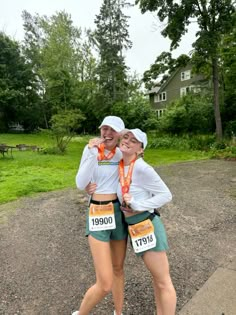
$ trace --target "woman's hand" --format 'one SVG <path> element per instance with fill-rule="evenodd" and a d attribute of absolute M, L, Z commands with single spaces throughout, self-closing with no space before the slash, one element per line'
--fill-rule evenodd
<path fill-rule="evenodd" d="M 90 149 L 94 147 L 98 147 L 99 145 L 105 141 L 105 139 L 101 138 L 92 138 L 94 139 L 90 139 L 88 144 L 88 148 Z"/>
<path fill-rule="evenodd" d="M 132 199 L 132 195 L 128 193 L 127 193 L 125 194 L 124 194 L 123 198 L 125 202 L 129 207 L 130 204 Z"/>
<path fill-rule="evenodd" d="M 96 183 L 89 183 L 85 188 L 85 192 L 86 190 L 87 194 L 92 195 L 95 191 L 97 187 Z"/>

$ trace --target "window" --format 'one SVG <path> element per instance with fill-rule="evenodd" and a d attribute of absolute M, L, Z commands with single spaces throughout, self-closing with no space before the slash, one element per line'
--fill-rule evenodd
<path fill-rule="evenodd" d="M 191 77 L 191 70 L 185 70 L 187 71 L 181 72 L 181 81 L 189 80 Z"/>
<path fill-rule="evenodd" d="M 186 87 L 182 87 L 181 89 L 180 87 L 180 95 L 181 97 L 187 94 Z"/>
<path fill-rule="evenodd" d="M 180 96 L 183 96 L 190 92 L 197 93 L 199 93 L 201 89 L 199 88 L 201 87 L 197 86 L 191 85 L 192 86 L 188 86 L 182 87 L 180 89 Z"/>
<path fill-rule="evenodd" d="M 163 116 L 164 113 L 166 109 L 158 109 L 157 111 L 156 109 L 157 115 L 158 118 Z"/>
<path fill-rule="evenodd" d="M 192 86 L 191 91 L 194 93 L 200 93 L 201 91 L 201 87 L 196 85 L 194 86 Z"/>
<path fill-rule="evenodd" d="M 154 101 L 155 103 L 158 102 L 166 101 L 167 100 L 167 96 L 166 92 L 163 92 L 154 96 Z"/>

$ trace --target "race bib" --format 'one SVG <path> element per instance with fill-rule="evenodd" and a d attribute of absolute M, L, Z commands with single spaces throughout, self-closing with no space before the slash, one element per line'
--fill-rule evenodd
<path fill-rule="evenodd" d="M 108 230 L 115 229 L 116 227 L 114 212 L 114 206 L 112 202 L 109 203 L 104 205 L 90 204 L 89 213 L 89 230 L 91 231 L 95 231 Z"/>
<path fill-rule="evenodd" d="M 135 253 L 139 253 L 147 250 L 152 248 L 156 246 L 156 238 L 154 232 L 154 228 L 152 223 L 150 219 L 146 220 L 133 225 L 129 225 L 129 233 Z"/>

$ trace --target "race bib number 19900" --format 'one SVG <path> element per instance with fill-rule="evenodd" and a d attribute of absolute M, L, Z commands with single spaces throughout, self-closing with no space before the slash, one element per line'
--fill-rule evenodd
<path fill-rule="evenodd" d="M 150 219 L 146 220 L 136 224 L 132 225 L 129 226 L 129 232 L 134 250 L 137 253 L 145 251 L 152 248 L 156 246 L 156 238 L 154 232 L 154 228 L 152 223 Z"/>
<path fill-rule="evenodd" d="M 89 230 L 92 231 L 97 231 L 115 229 L 116 227 L 115 219 L 114 214 L 114 207 L 112 201 L 108 204 L 102 205 L 90 204 L 89 213 Z"/>

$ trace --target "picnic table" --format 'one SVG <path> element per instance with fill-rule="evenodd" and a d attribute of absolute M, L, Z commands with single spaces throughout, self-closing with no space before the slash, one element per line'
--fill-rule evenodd
<path fill-rule="evenodd" d="M 24 151 L 28 150 L 40 152 L 38 151 L 42 150 L 42 148 L 35 145 L 33 145 L 19 144 L 15 146 L 11 146 L 6 144 L 1 144 L 0 142 L 0 155 L 1 153 L 4 158 L 5 154 L 11 153 L 10 154 L 13 159 L 12 149 L 18 149 L 20 151 Z"/>
<path fill-rule="evenodd" d="M 10 152 L 11 157 L 13 158 L 12 152 L 13 148 L 17 148 L 15 146 L 11 146 L 4 144 L 0 144 L 0 153 L 1 153 L 3 157 Z"/>

